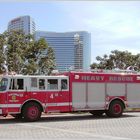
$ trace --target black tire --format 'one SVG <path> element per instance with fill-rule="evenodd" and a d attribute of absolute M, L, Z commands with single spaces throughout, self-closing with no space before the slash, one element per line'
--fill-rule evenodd
<path fill-rule="evenodd" d="M 35 102 L 30 102 L 26 104 L 23 106 L 22 113 L 22 115 L 24 120 L 30 122 L 36 121 L 40 119 L 42 111 L 41 112 L 41 108 L 39 104 Z"/>
<path fill-rule="evenodd" d="M 100 117 L 102 116 L 105 111 L 103 110 L 93 110 L 95 111 L 91 111 L 90 113 L 95 116 Z"/>
<path fill-rule="evenodd" d="M 19 114 L 12 114 L 10 115 L 16 119 L 22 119 L 22 114 L 21 113 Z"/>
<path fill-rule="evenodd" d="M 115 101 L 113 101 L 110 105 L 108 110 L 106 110 L 106 115 L 110 117 L 118 117 L 122 116 L 122 115 L 124 108 L 124 107 L 121 101 L 117 100 Z"/>

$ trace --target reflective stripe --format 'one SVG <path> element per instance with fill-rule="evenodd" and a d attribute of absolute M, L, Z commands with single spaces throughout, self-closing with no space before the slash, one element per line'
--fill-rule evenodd
<path fill-rule="evenodd" d="M 48 103 L 47 102 L 46 107 L 50 106 L 48 107 L 53 106 L 67 106 L 72 105 L 72 103 L 66 102 L 62 103 Z M 0 108 L 6 108 L 9 107 L 7 108 L 17 107 L 21 107 L 22 104 L 0 104 Z M 44 106 L 42 107 L 45 107 L 45 103 L 41 104 Z"/>
<path fill-rule="evenodd" d="M 1 108 L 14 107 L 20 107 L 22 105 L 20 104 L 0 104 L 0 108 Z"/>
<path fill-rule="evenodd" d="M 48 103 L 45 105 L 50 107 L 51 106 L 67 106 L 72 105 L 72 103 L 66 102 L 62 103 Z"/>

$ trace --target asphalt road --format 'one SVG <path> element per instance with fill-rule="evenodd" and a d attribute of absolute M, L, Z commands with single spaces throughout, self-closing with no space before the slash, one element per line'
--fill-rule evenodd
<path fill-rule="evenodd" d="M 140 112 L 136 112 L 138 113 L 124 113 L 124 115 L 120 118 L 109 118 L 105 116 L 98 118 L 91 115 L 87 113 L 81 114 L 63 114 L 43 115 L 43 116 L 40 121 L 36 122 L 23 122 L 20 120 L 16 120 L 12 117 L 10 116 L 6 118 L 0 117 L 0 140 L 54 140 L 64 139 L 69 140 L 121 140 L 140 140 Z"/>

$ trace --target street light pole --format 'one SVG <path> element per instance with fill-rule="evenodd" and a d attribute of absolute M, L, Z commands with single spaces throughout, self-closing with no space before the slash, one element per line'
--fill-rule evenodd
<path fill-rule="evenodd" d="M 78 70 L 82 69 L 82 60 L 80 60 L 84 58 L 82 58 L 83 56 L 83 52 L 82 45 L 82 41 L 80 41 L 80 35 L 76 33 L 74 36 L 74 40 L 75 50 L 75 69 L 79 69 Z"/>
<path fill-rule="evenodd" d="M 79 44 L 80 38 L 79 34 L 76 33 L 74 36 L 74 40 L 75 50 L 75 69 L 80 69 L 79 64 L 80 66 L 79 61 Z"/>

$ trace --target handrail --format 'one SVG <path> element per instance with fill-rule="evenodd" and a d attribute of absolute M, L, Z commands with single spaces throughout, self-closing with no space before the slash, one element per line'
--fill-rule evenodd
<path fill-rule="evenodd" d="M 116 69 L 108 70 L 104 69 L 106 70 L 102 69 L 91 69 L 91 72 L 104 73 L 130 73 L 137 74 L 139 72 L 132 70 L 128 70 Z"/>

